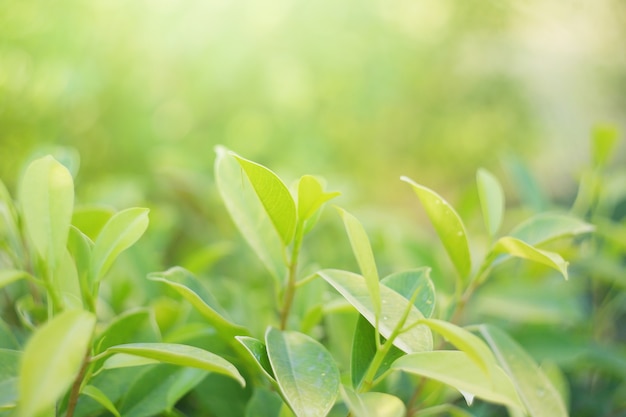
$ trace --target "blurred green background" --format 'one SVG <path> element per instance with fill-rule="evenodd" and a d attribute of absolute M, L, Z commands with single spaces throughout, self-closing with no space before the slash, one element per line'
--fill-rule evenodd
<path fill-rule="evenodd" d="M 12 185 L 25 158 L 42 145 L 71 145 L 81 155 L 81 187 L 116 177 L 158 186 L 165 173 L 177 169 L 211 173 L 215 144 L 222 144 L 293 179 L 304 173 L 322 174 L 334 185 L 347 183 L 357 199 L 365 197 L 387 206 L 403 201 L 407 189 L 396 179 L 405 174 L 434 188 L 459 190 L 472 182 L 476 168 L 482 165 L 500 174 L 504 155 L 517 154 L 536 172 L 549 193 L 568 196 L 574 189 L 578 166 L 587 160 L 589 131 L 594 123 L 606 121 L 624 125 L 626 100 L 626 4 L 620 0 L 513 0 L 497 1 L 405 0 L 313 1 L 291 0 L 172 0 L 130 1 L 112 0 L 47 2 L 43 1 L 0 1 L 0 176 Z"/>

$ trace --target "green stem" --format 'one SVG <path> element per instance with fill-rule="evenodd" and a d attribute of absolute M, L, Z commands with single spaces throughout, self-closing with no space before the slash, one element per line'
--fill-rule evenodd
<path fill-rule="evenodd" d="M 292 307 L 297 285 L 297 277 L 298 259 L 303 238 L 303 229 L 302 224 L 298 223 L 295 234 L 293 247 L 289 264 L 287 283 L 283 300 L 283 306 L 280 313 L 280 329 L 285 330 L 287 326 L 288 318 Z"/>

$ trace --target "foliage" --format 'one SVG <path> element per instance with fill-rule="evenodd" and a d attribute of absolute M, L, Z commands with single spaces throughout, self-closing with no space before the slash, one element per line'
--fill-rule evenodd
<path fill-rule="evenodd" d="M 384 252 L 357 217 L 341 207 L 334 219 L 345 227 L 344 251 L 321 210 L 340 193 L 326 191 L 322 179 L 305 174 L 289 188 L 275 172 L 219 146 L 214 167 L 216 185 L 229 216 L 256 258 L 234 251 L 238 263 L 215 264 L 225 251 L 201 251 L 191 264 L 207 266 L 197 274 L 179 265 L 137 279 L 133 262 L 146 262 L 144 254 L 158 248 L 158 242 L 143 242 L 152 209 L 132 208 L 119 211 L 75 204 L 73 175 L 67 167 L 49 155 L 32 161 L 24 171 L 15 200 L 0 183 L 0 285 L 2 289 L 0 337 L 0 415 L 31 416 L 159 415 L 274 416 L 345 416 L 500 415 L 506 407 L 510 416 L 565 416 L 591 406 L 575 395 L 589 383 L 606 385 L 614 396 L 604 402 L 606 413 L 619 411 L 624 372 L 617 320 L 623 316 L 624 283 L 620 271 L 624 251 L 623 220 L 612 219 L 624 190 L 605 173 L 616 134 L 602 129 L 594 137 L 594 163 L 584 175 L 572 212 L 537 212 L 501 234 L 507 220 L 503 189 L 496 177 L 484 169 L 478 170 L 476 191 L 486 227 L 480 236 L 440 194 L 407 177 L 402 178 L 419 201 L 442 245 L 431 245 L 434 263 L 381 273 L 380 260 Z M 326 232 L 331 237 L 329 250 L 343 255 L 350 248 L 358 271 L 336 267 L 323 256 L 313 257 Z M 567 298 L 578 300 L 591 296 L 592 324 L 582 316 L 571 317 Z M 572 331 L 553 327 L 566 315 Z M 591 364 L 587 367 L 576 364 L 581 355 Z M 551 291 L 570 295 L 550 299 Z M 562 340 L 542 336 L 555 331 Z M 501 299 L 510 304 L 506 309 L 497 304 Z M 220 276 L 226 268 L 233 279 Z"/>

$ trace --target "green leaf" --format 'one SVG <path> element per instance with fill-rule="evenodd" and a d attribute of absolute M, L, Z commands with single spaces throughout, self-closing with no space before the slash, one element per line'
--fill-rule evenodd
<path fill-rule="evenodd" d="M 4 270 L 0 270 L 0 289 L 14 282 L 16 282 L 22 279 L 27 278 L 31 275 L 25 271 L 10 269 L 6 269 Z"/>
<path fill-rule="evenodd" d="M 381 297 L 379 287 L 379 278 L 372 249 L 367 235 L 361 223 L 353 216 L 345 210 L 338 208 L 343 220 L 352 248 L 354 254 L 360 267 L 361 273 L 365 280 L 371 299 L 374 311 L 376 327 L 380 316 L 381 306 Z"/>
<path fill-rule="evenodd" d="M 468 357 L 472 360 L 488 375 L 492 375 L 496 364 L 496 360 L 489 348 L 481 339 L 462 327 L 457 326 L 452 323 L 441 320 L 433 319 L 425 319 L 420 322 L 426 325 L 432 330 L 443 336 L 446 340 L 460 350 L 466 353 Z"/>
<path fill-rule="evenodd" d="M 98 281 L 104 276 L 120 253 L 132 246 L 143 234 L 147 228 L 149 223 L 148 214 L 150 209 L 142 208 L 131 208 L 119 212 L 109 219 L 109 220 L 104 226 L 97 238 L 93 249 L 91 266 L 93 278 Z"/>
<path fill-rule="evenodd" d="M 77 228 L 71 225 L 68 240 L 68 249 L 73 259 L 78 277 L 79 284 L 82 294 L 83 300 L 89 307 L 89 311 L 95 311 L 95 301 L 93 298 L 93 278 L 91 274 L 91 255 L 94 244 L 90 239 Z"/>
<path fill-rule="evenodd" d="M 230 339 L 236 335 L 248 335 L 249 333 L 246 328 L 232 322 L 227 313 L 219 304 L 215 299 L 190 272 L 180 267 L 174 267 L 164 272 L 152 273 L 147 277 L 151 280 L 163 283 L 174 290 L 187 300 L 218 332 L 223 338 Z"/>
<path fill-rule="evenodd" d="M 195 368 L 178 368 L 171 365 L 160 364 L 155 366 L 146 367 L 137 377 L 128 388 L 119 405 L 120 414 L 125 417 L 149 417 L 157 415 L 169 415 L 163 412 L 171 411 L 179 400 L 202 381 L 207 376 L 206 371 Z"/>
<path fill-rule="evenodd" d="M 494 352 L 499 362 L 511 379 L 522 401 L 531 417 L 559 417 L 568 415 L 566 408 L 556 389 L 530 356 L 512 338 L 502 331 L 492 326 L 480 325 L 479 331 Z"/>
<path fill-rule="evenodd" d="M 14 350 L 20 349 L 20 345 L 17 340 L 15 334 L 3 319 L 0 316 L 0 349 L 7 349 Z"/>
<path fill-rule="evenodd" d="M 83 309 L 83 301 L 78 274 L 74 260 L 68 251 L 66 250 L 63 258 L 58 263 L 53 275 L 52 281 L 55 288 L 60 297 L 64 307 L 70 309 Z"/>
<path fill-rule="evenodd" d="M 291 242 L 294 236 L 296 225 L 296 208 L 295 203 L 288 189 L 278 176 L 270 170 L 259 164 L 241 157 L 232 152 L 229 154 L 236 158 L 246 174 L 265 210 L 285 246 Z"/>
<path fill-rule="evenodd" d="M 236 336 L 236 338 L 246 349 L 254 359 L 259 368 L 266 376 L 270 381 L 275 382 L 275 378 L 268 355 L 266 346 L 260 341 L 254 338 L 245 336 Z"/>
<path fill-rule="evenodd" d="M 103 406 L 112 414 L 116 417 L 121 417 L 121 416 L 114 404 L 111 401 L 101 390 L 92 385 L 87 385 L 81 390 L 81 394 L 85 395 L 93 399 Z"/>
<path fill-rule="evenodd" d="M 406 413 L 406 408 L 403 402 L 398 398 L 389 394 L 376 392 L 356 393 L 351 389 L 342 385 L 341 388 L 341 395 L 352 415 L 356 417 L 403 417 Z"/>
<path fill-rule="evenodd" d="M 391 369 L 401 370 L 412 374 L 430 378 L 451 386 L 463 393 L 465 397 L 471 399 L 475 396 L 491 402 L 516 407 L 521 407 L 520 401 L 513 385 L 505 373 L 499 368 L 489 377 L 464 351 L 433 351 L 429 352 L 422 352 L 406 355 L 396 360 Z"/>
<path fill-rule="evenodd" d="M 351 380 L 354 387 L 360 386 L 365 375 L 377 351 L 375 328 L 361 315 L 359 315 L 357 322 L 353 339 L 351 355 Z M 374 379 L 379 377 L 390 368 L 391 364 L 398 358 L 404 355 L 405 353 L 393 345 L 380 365 Z"/>
<path fill-rule="evenodd" d="M 245 381 L 235 366 L 223 358 L 210 352 L 196 347 L 178 344 L 160 343 L 131 343 L 109 347 L 105 352 L 106 354 L 121 353 L 138 356 L 144 358 L 156 360 L 160 362 L 183 366 L 198 368 L 206 371 L 219 373 L 230 377 L 236 380 L 243 386 L 245 386 Z"/>
<path fill-rule="evenodd" d="M 283 406 L 283 401 L 277 393 L 261 386 L 255 389 L 251 399 L 246 406 L 245 417 L 278 417 L 282 406 Z"/>
<path fill-rule="evenodd" d="M 38 329 L 28 341 L 23 353 L 20 369 L 18 415 L 22 417 L 34 416 L 52 406 L 66 391 L 72 383 L 78 373 L 89 345 L 96 320 L 93 314 L 79 310 L 68 310 L 58 315 Z"/>
<path fill-rule="evenodd" d="M 69 171 L 65 167 L 49 155 L 32 162 L 26 170 L 20 184 L 19 191 L 20 201 L 22 205 L 23 218 L 26 231 L 37 252 L 47 263 L 49 269 L 53 270 L 64 255 L 72 216 L 74 201 L 74 188 L 73 179 Z"/>
<path fill-rule="evenodd" d="M 18 365 L 20 362 L 21 356 L 21 352 L 7 349 L 0 349 L 0 410 L 12 408 L 17 404 L 18 396 L 18 377 L 19 369 Z"/>
<path fill-rule="evenodd" d="M 266 343 L 269 359 L 282 395 L 294 413 L 299 417 L 325 417 L 335 402 L 340 385 L 339 372 L 330 353 L 318 342 L 306 335 L 292 331 L 280 331 L 270 327 L 266 333 Z"/>
<path fill-rule="evenodd" d="M 553 213 L 540 213 L 532 217 L 520 224 L 511 231 L 509 235 L 532 245 L 540 245 L 556 239 L 567 237 L 572 237 L 581 234 L 593 232 L 595 228 L 594 226 L 581 220 L 576 217 L 565 214 Z"/>
<path fill-rule="evenodd" d="M 418 196 L 447 252 L 462 280 L 468 279 L 471 268 L 471 259 L 466 229 L 461 219 L 452 206 L 440 196 L 432 190 L 417 183 L 406 177 L 402 177 L 401 179 L 411 185 Z"/>
<path fill-rule="evenodd" d="M 568 263 L 558 254 L 553 252 L 538 249 L 518 239 L 511 237 L 503 237 L 497 241 L 492 250 L 495 254 L 499 254 L 504 253 L 512 256 L 526 259 L 543 264 L 555 269 L 561 273 L 565 279 L 568 279 L 567 267 Z"/>
<path fill-rule="evenodd" d="M 431 267 L 423 267 L 415 269 L 403 271 L 391 274 L 382 279 L 381 283 L 398 293 L 408 300 L 412 300 L 415 307 L 427 318 L 432 316 L 436 302 L 435 288 L 430 276 Z"/>
<path fill-rule="evenodd" d="M 219 192 L 230 215 L 240 232 L 273 277 L 278 280 L 282 280 L 286 275 L 287 271 L 285 250 L 284 243 L 276 232 L 274 225 L 268 217 L 264 207 L 261 203 L 247 176 L 243 175 L 241 166 L 233 156 L 224 147 L 216 147 L 217 155 L 215 166 L 215 177 Z"/>
<path fill-rule="evenodd" d="M 395 338 L 394 345 L 407 353 L 431 350 L 433 345 L 431 332 L 426 325 L 412 325 L 418 321 L 424 318 L 423 314 L 405 298 L 393 290 L 381 284 L 380 288 L 381 300 L 381 313 L 379 325 L 380 334 L 388 339 L 398 326 L 411 326 L 409 330 L 403 332 Z M 374 326 L 376 322 L 368 288 L 363 277 L 350 272 L 338 270 L 324 270 L 317 273 L 330 284 Z M 402 322 L 408 308 L 408 314 L 404 323 Z"/>
<path fill-rule="evenodd" d="M 297 205 L 298 221 L 303 222 L 313 217 L 323 204 L 339 195 L 339 192 L 334 192 L 328 193 L 324 192 L 321 184 L 314 176 L 308 175 L 303 175 L 298 182 L 298 203 Z"/>
<path fill-rule="evenodd" d="M 502 223 L 505 201 L 504 193 L 501 185 L 497 178 L 490 172 L 482 168 L 477 171 L 477 181 L 478 189 L 483 215 L 484 221 L 490 236 L 492 237 L 496 235 Z"/>

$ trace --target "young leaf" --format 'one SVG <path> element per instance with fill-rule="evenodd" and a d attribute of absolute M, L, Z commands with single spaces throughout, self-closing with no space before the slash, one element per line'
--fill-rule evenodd
<path fill-rule="evenodd" d="M 339 213 L 341 214 L 354 253 L 367 286 L 370 295 L 376 321 L 376 323 L 380 315 L 381 303 L 379 285 L 379 278 L 372 249 L 367 235 L 364 228 L 356 218 L 346 211 L 339 208 Z"/>
<path fill-rule="evenodd" d="M 424 318 L 423 314 L 403 296 L 381 284 L 380 288 L 381 300 L 381 313 L 379 325 L 380 334 L 388 339 L 398 326 L 409 326 Z M 323 270 L 318 274 L 329 283 L 374 326 L 376 322 L 373 307 L 367 286 L 363 277 L 350 272 L 338 270 Z M 394 345 L 407 353 L 431 350 L 433 345 L 430 329 L 424 325 L 416 325 L 398 335 L 394 341 Z M 408 309 L 408 314 L 404 323 L 402 322 Z"/>
<path fill-rule="evenodd" d="M 296 226 L 296 208 L 295 203 L 288 189 L 275 173 L 263 166 L 254 162 L 241 157 L 231 152 L 230 154 L 236 159 L 244 170 L 247 176 L 263 206 L 285 246 L 289 244 L 293 238 Z"/>
<path fill-rule="evenodd" d="M 469 246 L 466 229 L 461 219 L 452 206 L 440 196 L 432 190 L 417 183 L 406 177 L 400 179 L 411 185 L 418 196 L 447 252 L 462 280 L 468 279 L 471 268 L 471 260 Z"/>
<path fill-rule="evenodd" d="M 122 211 L 114 215 L 104 226 L 97 238 L 94 245 L 91 262 L 92 275 L 97 282 L 104 276 L 120 253 L 132 246 L 143 234 L 147 228 L 149 223 L 148 214 L 150 209 L 140 208 L 131 208 Z"/>
<path fill-rule="evenodd" d="M 594 128 L 592 137 L 593 139 L 593 147 L 592 151 L 593 157 L 592 159 L 595 167 L 601 167 L 607 164 L 614 151 L 619 138 L 618 130 L 616 126 L 610 125 L 599 125 Z"/>
<path fill-rule="evenodd" d="M 294 331 L 280 331 L 270 327 L 266 333 L 266 343 L 269 359 L 282 395 L 297 417 L 324 417 L 334 404 L 338 393 L 340 383 L 339 372 L 331 355 L 321 344 L 308 336 Z"/>
<path fill-rule="evenodd" d="M 87 385 L 81 390 L 81 394 L 85 395 L 93 399 L 99 403 L 104 407 L 112 414 L 116 417 L 121 417 L 119 412 L 109 398 L 100 390 L 96 387 L 92 385 Z"/>
<path fill-rule="evenodd" d="M 69 171 L 52 157 L 46 156 L 32 162 L 26 170 L 20 184 L 19 193 L 25 227 L 28 235 L 38 253 L 46 262 L 50 270 L 54 269 L 58 261 L 64 256 L 74 203 L 74 188 L 73 179 Z"/>
<path fill-rule="evenodd" d="M 413 374 L 436 380 L 453 387 L 463 393 L 466 398 L 478 397 L 491 402 L 516 407 L 522 407 L 518 396 L 513 385 L 505 373 L 497 366 L 490 378 L 465 352 L 457 351 L 433 351 L 409 354 L 398 359 L 392 364 L 392 369 L 401 370 Z"/>
<path fill-rule="evenodd" d="M 235 158 L 224 147 L 216 147 L 217 155 L 215 166 L 215 176 L 218 190 L 231 217 L 242 235 L 274 278 L 281 281 L 286 275 L 287 270 L 284 244 L 268 216 L 255 191 L 246 176 L 242 175 L 242 168 Z"/>
<path fill-rule="evenodd" d="M 270 381 L 275 382 L 275 378 L 269 359 L 266 346 L 260 341 L 254 338 L 245 336 L 236 336 L 235 338 L 242 344 L 254 359 L 259 368 L 266 376 Z"/>
<path fill-rule="evenodd" d="M 63 257 L 58 263 L 53 275 L 53 279 L 52 282 L 61 298 L 63 305 L 66 308 L 83 309 L 83 301 L 78 274 L 74 260 L 67 249 Z"/>
<path fill-rule="evenodd" d="M 568 415 L 566 408 L 561 397 L 545 375 L 530 356 L 512 338 L 502 331 L 492 326 L 482 324 L 479 328 L 480 333 L 490 346 L 499 362 L 511 379 L 521 399 L 529 413 L 530 417 L 564 417 Z"/>
<path fill-rule="evenodd" d="M 115 211 L 111 208 L 98 206 L 80 206 L 73 211 L 72 224 L 92 240 L 95 241 L 106 223 L 115 215 Z"/>
<path fill-rule="evenodd" d="M 160 362 L 183 366 L 198 368 L 206 371 L 219 373 L 230 377 L 236 380 L 243 386 L 245 386 L 245 381 L 236 368 L 232 364 L 221 357 L 205 350 L 196 347 L 178 344 L 160 343 L 133 343 L 109 347 L 106 351 L 106 354 L 121 353 L 138 356 L 144 358 L 156 360 Z"/>
<path fill-rule="evenodd" d="M 320 208 L 324 203 L 341 194 L 338 192 L 334 192 L 328 193 L 324 192 L 321 183 L 313 176 L 309 175 L 305 175 L 300 178 L 298 185 L 298 202 L 297 207 L 298 217 L 298 221 L 303 222 L 311 218 Z"/>
<path fill-rule="evenodd" d="M 174 267 L 164 272 L 152 273 L 147 277 L 151 280 L 163 283 L 174 290 L 182 296 L 215 328 L 222 337 L 229 339 L 236 335 L 248 335 L 247 329 L 232 322 L 227 313 L 218 303 L 214 298 L 190 272 L 180 267 Z"/>
<path fill-rule="evenodd" d="M 376 392 L 356 393 L 351 389 L 342 385 L 341 388 L 341 395 L 351 413 L 355 417 L 403 417 L 406 413 L 406 408 L 403 402 L 398 398 L 389 394 Z"/>
<path fill-rule="evenodd" d="M 511 237 L 503 237 L 497 241 L 492 251 L 497 254 L 501 253 L 505 253 L 515 257 L 519 257 L 543 264 L 555 269 L 561 273 L 565 279 L 568 279 L 567 267 L 568 263 L 559 255 L 556 253 L 538 249 L 518 239 Z"/>
<path fill-rule="evenodd" d="M 496 177 L 491 173 L 484 169 L 479 169 L 477 173 L 477 181 L 480 200 L 485 224 L 491 237 L 496 235 L 501 225 L 503 216 L 505 201 L 503 189 Z"/>
<path fill-rule="evenodd" d="M 24 350 L 20 367 L 18 413 L 19 417 L 34 416 L 52 406 L 62 396 L 72 383 L 78 373 L 89 345 L 96 320 L 93 314 L 79 310 L 67 310 L 52 319 L 37 330 L 29 340 Z"/>
<path fill-rule="evenodd" d="M 510 232 L 510 236 L 518 239 L 535 246 L 540 245 L 559 238 L 572 237 L 581 234 L 593 232 L 595 228 L 594 226 L 581 220 L 576 217 L 565 214 L 553 213 L 540 213 L 530 218 L 517 226 Z"/>

